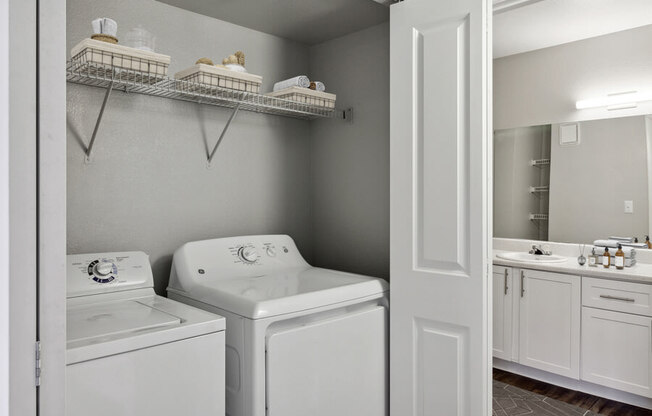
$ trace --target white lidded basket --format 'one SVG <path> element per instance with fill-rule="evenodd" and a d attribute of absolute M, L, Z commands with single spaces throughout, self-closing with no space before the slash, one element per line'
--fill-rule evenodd
<path fill-rule="evenodd" d="M 239 91 L 255 93 L 259 93 L 263 78 L 264 77 L 243 72 L 239 72 L 206 64 L 196 64 L 190 67 L 176 73 L 175 78 L 179 80 L 187 81 L 196 84 L 202 84 L 195 86 L 191 86 L 191 89 L 201 90 L 202 88 L 207 87 L 209 92 L 221 88 Z"/>
<path fill-rule="evenodd" d="M 304 104 L 317 107 L 331 108 L 335 108 L 336 96 L 335 94 L 327 93 L 296 86 L 273 92 L 267 93 L 268 96 L 279 98 Z"/>
<path fill-rule="evenodd" d="M 72 62 L 77 65 L 91 67 L 92 71 L 105 78 L 108 72 L 118 70 L 135 71 L 126 75 L 122 73 L 118 76 L 122 79 L 128 78 L 142 82 L 156 82 L 166 76 L 170 62 L 170 56 L 142 50 L 92 39 L 84 39 L 71 50 Z"/>

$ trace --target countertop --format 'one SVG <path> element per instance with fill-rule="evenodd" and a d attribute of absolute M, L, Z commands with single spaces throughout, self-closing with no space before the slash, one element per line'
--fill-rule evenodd
<path fill-rule="evenodd" d="M 569 260 L 563 263 L 537 263 L 521 262 L 502 259 L 497 257 L 497 254 L 510 252 L 506 250 L 493 250 L 493 264 L 503 266 L 568 274 L 607 279 L 628 281 L 642 283 L 652 284 L 652 264 L 648 263 L 637 263 L 635 266 L 619 270 L 612 266 L 607 269 L 600 265 L 597 267 L 588 267 L 588 263 L 581 267 L 577 262 L 577 257 L 565 257 Z"/>

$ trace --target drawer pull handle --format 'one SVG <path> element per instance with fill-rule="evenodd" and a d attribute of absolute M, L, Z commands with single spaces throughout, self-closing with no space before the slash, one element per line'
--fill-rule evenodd
<path fill-rule="evenodd" d="M 618 297 L 614 296 L 606 295 L 599 295 L 600 298 L 611 300 L 617 300 L 627 302 L 635 302 L 635 299 L 631 298 Z"/>
<path fill-rule="evenodd" d="M 525 297 L 524 296 L 525 291 L 524 284 L 524 277 L 525 279 L 524 271 L 521 271 L 521 298 Z"/>
<path fill-rule="evenodd" d="M 508 291 L 508 285 L 507 281 L 508 277 L 508 271 L 509 270 L 505 269 L 504 274 L 504 295 L 507 295 Z"/>

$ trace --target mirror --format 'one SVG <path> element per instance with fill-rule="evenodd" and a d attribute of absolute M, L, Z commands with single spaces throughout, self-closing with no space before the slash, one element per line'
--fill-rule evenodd
<path fill-rule="evenodd" d="M 544 47 L 533 48 L 494 59 L 494 237 L 528 239 L 572 243 L 588 243 L 613 236 L 638 237 L 641 243 L 650 232 L 652 154 L 652 54 L 642 52 L 652 47 L 652 24 Z"/>
<path fill-rule="evenodd" d="M 496 130 L 494 136 L 494 237 L 546 240 L 560 242 L 589 242 L 610 236 L 637 237 L 642 241 L 649 232 L 650 217 L 650 182 L 648 165 L 652 139 L 652 116 L 632 116 L 626 117 Z"/>

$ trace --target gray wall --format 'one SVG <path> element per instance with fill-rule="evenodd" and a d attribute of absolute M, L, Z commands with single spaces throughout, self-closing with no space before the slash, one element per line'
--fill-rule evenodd
<path fill-rule="evenodd" d="M 502 129 L 564 122 L 639 115 L 652 113 L 652 102 L 642 103 L 635 109 L 612 111 L 597 109 L 576 110 L 575 104 L 577 100 L 605 96 L 612 93 L 635 90 L 642 91 L 652 91 L 652 56 L 649 52 L 652 48 L 652 25 L 511 56 L 494 60 L 493 72 L 494 76 L 493 92 L 494 96 L 494 129 Z"/>
<path fill-rule="evenodd" d="M 529 193 L 529 187 L 548 185 L 550 172 L 548 167 L 532 167 L 529 162 L 534 159 L 550 158 L 550 125 L 500 130 L 494 132 L 494 206 L 493 213 L 494 219 L 493 228 L 495 237 L 540 240 L 548 240 L 548 223 L 544 221 L 529 221 L 529 213 L 548 213 L 548 193 Z"/>
<path fill-rule="evenodd" d="M 558 125 L 552 125 L 552 134 L 550 192 L 550 213 L 549 236 L 551 241 L 586 243 L 612 235 L 641 237 L 648 233 L 648 188 L 646 126 L 644 116 L 580 122 L 581 145 L 560 147 L 558 135 Z M 624 214 L 624 200 L 634 200 L 634 214 Z"/>
<path fill-rule="evenodd" d="M 304 255 L 311 261 L 310 168 L 310 123 L 305 121 L 240 112 L 217 152 L 212 169 L 206 167 L 207 147 L 214 143 L 230 113 L 224 109 L 151 97 L 114 93 L 110 100 L 94 149 L 94 162 L 84 164 L 84 143 L 88 143 L 103 97 L 103 90 L 68 84 L 68 134 L 68 253 L 126 250 L 141 250 L 148 253 L 154 270 L 156 291 L 163 294 L 167 284 L 172 253 L 181 244 L 190 240 L 242 234 L 287 233 L 293 237 Z M 152 0 L 108 0 L 102 1 L 68 0 L 67 50 L 90 34 L 90 20 L 100 16 L 113 18 L 119 23 L 118 38 L 123 37 L 129 29 L 140 24 L 157 36 L 157 51 L 172 56 L 171 74 L 193 64 L 197 58 L 206 56 L 217 60 L 240 49 L 246 53 L 248 71 L 264 76 L 263 91 L 270 91 L 273 81 L 308 71 L 308 48 L 299 44 L 172 7 Z"/>
<path fill-rule="evenodd" d="M 328 89 L 338 94 L 338 107 L 354 107 L 354 120 L 352 124 L 330 120 L 316 121 L 311 124 L 312 202 L 314 245 L 314 263 L 319 266 L 345 270 L 387 278 L 389 274 L 389 26 L 387 23 L 311 47 L 310 52 L 310 76 L 325 82 Z"/>

